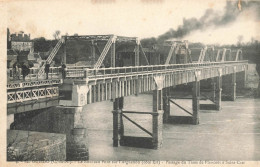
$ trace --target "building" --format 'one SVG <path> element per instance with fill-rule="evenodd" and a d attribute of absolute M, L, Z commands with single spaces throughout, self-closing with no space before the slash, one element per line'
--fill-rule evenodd
<path fill-rule="evenodd" d="M 25 33 L 21 31 L 18 33 L 13 34 L 9 35 L 11 36 L 11 49 L 15 50 L 16 51 L 28 51 L 32 50 L 33 53 L 34 45 L 33 41 L 30 40 L 30 33 L 29 35 L 25 34 L 23 34 Z"/>
<path fill-rule="evenodd" d="M 26 34 L 22 31 L 18 32 L 20 33 L 15 33 L 10 35 L 11 50 L 10 48 L 8 51 L 8 58 L 9 62 L 8 67 L 12 64 L 11 62 L 15 61 L 19 63 L 20 64 L 24 62 L 29 61 L 34 64 L 34 67 L 39 67 L 42 62 L 42 59 L 39 53 L 34 53 L 34 43 L 30 38 L 30 34 Z"/>

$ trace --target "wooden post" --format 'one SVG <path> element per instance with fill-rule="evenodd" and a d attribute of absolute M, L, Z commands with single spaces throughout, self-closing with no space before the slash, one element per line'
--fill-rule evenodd
<path fill-rule="evenodd" d="M 216 78 L 216 98 L 215 105 L 216 103 L 216 108 L 218 111 L 221 110 L 221 101 L 222 87 L 222 76 L 221 75 L 217 77 Z"/>
<path fill-rule="evenodd" d="M 140 42 L 137 38 L 136 44 L 137 43 L 136 47 L 135 56 L 135 66 L 139 66 L 139 50 Z"/>
<path fill-rule="evenodd" d="M 193 124 L 195 125 L 199 124 L 199 114 L 200 106 L 199 102 L 200 96 L 200 82 L 201 81 L 197 80 L 193 82 L 192 97 L 192 102 L 193 118 Z"/>
<path fill-rule="evenodd" d="M 101 92 L 100 87 L 101 89 L 101 84 L 98 84 L 97 87 L 97 102 L 101 101 Z"/>
<path fill-rule="evenodd" d="M 92 50 L 92 65 L 95 65 L 96 64 L 96 60 L 95 55 L 96 57 L 95 48 L 95 44 L 94 40 L 91 41 L 92 45 L 91 44 L 92 48 L 91 46 Z"/>
<path fill-rule="evenodd" d="M 232 85 L 231 92 L 231 100 L 234 101 L 235 101 L 236 97 L 236 73 L 232 73 L 234 74 L 231 74 L 232 80 L 232 84 L 231 87 Z"/>
<path fill-rule="evenodd" d="M 170 108 L 169 97 L 168 97 L 170 89 L 169 90 L 169 86 L 168 88 L 164 88 L 163 91 L 163 108 L 164 112 L 163 117 L 163 123 L 167 123 L 168 119 L 170 115 Z"/>
<path fill-rule="evenodd" d="M 163 117 L 163 113 L 162 106 L 163 108 L 162 101 L 162 90 L 154 90 L 153 93 L 153 111 L 155 114 L 153 116 L 153 145 L 154 149 L 157 149 L 161 147 L 162 145 L 163 136 L 162 135 Z"/>
<path fill-rule="evenodd" d="M 211 82 L 212 86 L 211 84 L 212 88 L 212 97 L 214 103 L 216 100 L 216 83 L 213 77 L 212 80 L 212 84 Z"/>
<path fill-rule="evenodd" d="M 156 114 L 153 114 L 153 145 L 156 150 L 162 146 L 162 134 L 163 116 L 163 95 L 162 91 L 163 89 L 165 77 L 163 76 L 155 76 L 154 79 L 156 83 L 156 88 L 153 92 L 153 112 Z"/>
<path fill-rule="evenodd" d="M 119 143 L 120 140 L 124 132 L 123 123 L 122 115 L 122 111 L 124 103 L 124 101 L 123 97 L 119 98 L 116 98 L 114 102 L 113 103 L 113 112 L 112 110 L 113 116 L 113 145 L 114 147 L 118 147 Z"/>
<path fill-rule="evenodd" d="M 138 78 L 139 79 L 137 79 L 133 82 L 135 82 L 135 95 L 138 96 L 138 94 L 141 92 L 139 92 L 141 84 L 140 82 L 142 81 Z"/>
<path fill-rule="evenodd" d="M 111 97 L 113 100 L 114 102 L 117 97 L 118 91 L 118 85 L 117 84 L 119 83 L 115 82 L 112 82 L 111 85 Z"/>
<path fill-rule="evenodd" d="M 64 48 L 63 59 L 63 63 L 66 64 L 67 63 L 66 58 L 66 37 L 64 37 Z"/>
<path fill-rule="evenodd" d="M 115 49 L 115 41 L 113 41 L 111 47 L 111 67 L 115 67 L 116 66 L 115 63 L 116 56 Z"/>
<path fill-rule="evenodd" d="M 94 85 L 93 86 L 93 102 L 94 104 L 97 100 L 97 94 L 96 87 L 98 86 Z"/>

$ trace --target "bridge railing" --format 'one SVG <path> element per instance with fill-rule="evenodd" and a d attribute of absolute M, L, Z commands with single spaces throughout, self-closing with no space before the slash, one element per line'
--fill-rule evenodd
<path fill-rule="evenodd" d="M 7 80 L 10 81 L 16 81 L 23 80 L 22 70 L 23 69 L 19 68 L 16 70 L 12 68 L 8 68 L 7 71 Z M 34 67 L 29 69 L 30 70 L 28 75 L 26 75 L 25 80 L 27 81 L 42 80 L 46 78 L 45 75 L 43 75 L 39 76 L 38 73 L 40 69 Z M 49 79 L 56 78 L 60 78 L 61 72 L 61 67 L 50 67 L 49 72 Z"/>
<path fill-rule="evenodd" d="M 192 69 L 197 68 L 210 67 L 219 66 L 223 66 L 237 64 L 243 64 L 248 62 L 246 61 L 229 61 L 227 62 L 213 62 L 199 63 L 181 64 L 161 65 L 136 66 L 122 67 L 121 67 L 92 69 L 88 68 L 74 69 L 73 68 L 67 69 L 66 74 L 66 78 L 91 78 L 106 77 L 110 77 L 122 75 L 134 75 L 138 73 L 153 73 L 165 71 L 180 70 L 192 68 Z"/>
<path fill-rule="evenodd" d="M 53 86 L 51 87 L 45 87 L 39 88 L 37 87 L 34 89 L 20 90 L 7 92 L 7 102 L 8 104 L 13 103 L 29 101 L 34 100 L 38 100 L 43 98 L 47 98 L 58 97 L 59 95 L 59 91 L 58 86 Z"/>

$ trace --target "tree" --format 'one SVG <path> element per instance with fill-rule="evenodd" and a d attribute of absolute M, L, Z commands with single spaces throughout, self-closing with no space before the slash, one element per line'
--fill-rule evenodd
<path fill-rule="evenodd" d="M 53 36 L 55 40 L 59 40 L 60 38 L 60 34 L 62 33 L 58 30 L 56 30 L 54 34 L 53 35 Z"/>

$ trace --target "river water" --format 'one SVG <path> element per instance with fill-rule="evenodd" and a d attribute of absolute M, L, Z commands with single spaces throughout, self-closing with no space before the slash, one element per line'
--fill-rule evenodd
<path fill-rule="evenodd" d="M 112 101 L 107 101 L 86 105 L 83 112 L 84 118 L 88 132 L 90 160 L 256 160 L 260 161 L 260 99 L 246 98 L 238 98 L 235 102 L 227 101 L 222 101 L 222 109 L 220 112 L 216 111 L 200 111 L 200 125 L 172 124 L 163 124 L 163 147 L 158 150 L 138 148 L 118 146 L 117 148 L 112 146 L 113 127 L 112 114 Z M 142 95 L 125 97 L 124 110 L 148 112 L 152 112 L 152 94 L 140 94 Z M 152 115 L 128 114 L 126 115 L 152 133 Z M 124 118 L 125 135 L 140 136 L 148 136 L 147 134 Z M 191 100 L 177 100 L 178 103 L 188 110 L 191 110 Z M 171 115 L 184 115 L 186 114 L 175 106 L 171 104 Z M 208 103 L 208 101 L 201 101 L 201 103 Z"/>

